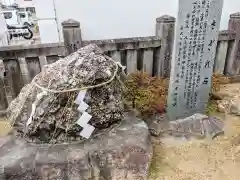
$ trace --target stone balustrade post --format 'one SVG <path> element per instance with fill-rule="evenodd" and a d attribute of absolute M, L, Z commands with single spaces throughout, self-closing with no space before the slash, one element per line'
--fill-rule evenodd
<path fill-rule="evenodd" d="M 6 97 L 5 88 L 4 81 L 5 69 L 4 64 L 2 59 L 0 59 L 0 118 L 2 115 L 1 111 L 6 109 L 8 105 L 8 103 Z"/>
<path fill-rule="evenodd" d="M 228 30 L 233 31 L 236 33 L 235 42 L 232 48 L 233 48 L 231 53 L 231 62 L 228 63 L 228 67 L 227 72 L 228 75 L 236 75 L 240 73 L 240 12 L 232 14 L 231 13 L 228 26 Z"/>
<path fill-rule="evenodd" d="M 22 58 L 18 58 L 19 66 L 20 66 L 20 70 L 22 75 L 24 85 L 25 84 L 31 83 L 30 82 L 31 80 L 29 72 L 28 67 L 26 60 L 26 58 L 20 57 Z"/>
<path fill-rule="evenodd" d="M 63 32 L 64 43 L 66 51 L 66 55 L 70 54 L 76 51 L 80 48 L 82 47 L 82 39 L 81 34 L 80 23 L 72 19 L 65 20 L 67 21 L 62 22 Z"/>
<path fill-rule="evenodd" d="M 157 73 L 158 77 L 170 77 L 171 62 L 172 56 L 173 45 L 174 41 L 175 21 L 176 21 L 174 17 L 168 15 L 164 15 L 156 19 L 156 34 L 154 35 L 161 37 L 161 48 L 159 58 L 160 56 L 159 61 L 157 64 Z"/>

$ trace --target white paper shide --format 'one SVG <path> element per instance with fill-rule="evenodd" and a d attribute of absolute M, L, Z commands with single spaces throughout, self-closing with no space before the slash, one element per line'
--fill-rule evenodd
<path fill-rule="evenodd" d="M 77 124 L 83 128 L 84 129 L 80 132 L 80 136 L 85 137 L 83 138 L 89 139 L 95 129 L 96 128 L 87 123 L 91 120 L 92 116 L 86 112 L 85 112 L 89 106 L 88 104 L 87 104 L 83 101 L 87 91 L 85 90 L 81 90 L 83 91 L 80 91 L 75 102 L 75 103 L 79 105 L 77 110 L 83 114 L 79 117 L 79 118 L 76 123 Z"/>

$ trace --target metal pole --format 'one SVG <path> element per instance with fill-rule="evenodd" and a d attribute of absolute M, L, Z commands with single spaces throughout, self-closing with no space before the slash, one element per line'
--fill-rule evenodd
<path fill-rule="evenodd" d="M 59 26 L 58 22 L 57 17 L 56 5 L 55 0 L 53 0 L 54 9 L 55 19 L 57 27 L 58 35 L 59 41 L 60 43 L 60 33 Z"/>

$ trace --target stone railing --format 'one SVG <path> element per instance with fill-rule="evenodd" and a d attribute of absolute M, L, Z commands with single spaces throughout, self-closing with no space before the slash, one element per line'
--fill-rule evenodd
<path fill-rule="evenodd" d="M 93 43 L 97 44 L 107 55 L 111 57 L 115 60 L 121 62 L 125 67 L 126 65 L 126 71 L 128 74 L 133 72 L 137 70 L 142 70 L 152 75 L 157 75 L 158 70 L 155 65 L 159 64 L 160 56 L 161 42 L 160 38 L 156 36 L 151 36 L 153 37 L 144 37 L 128 38 L 108 40 L 99 40 L 87 41 L 83 41 L 83 46 Z"/>
<path fill-rule="evenodd" d="M 29 83 L 34 76 L 40 72 L 42 67 L 46 64 L 51 63 L 59 59 L 59 56 L 64 56 L 64 52 L 65 50 L 63 44 L 40 44 L 36 45 L 25 46 L 21 45 L 13 46 L 0 47 L 0 110 L 5 109 L 11 101 L 11 100 L 17 96 L 21 89 L 25 84 Z"/>
<path fill-rule="evenodd" d="M 216 51 L 214 65 L 214 72 L 218 74 L 232 75 L 232 68 L 234 57 L 234 49 L 236 42 L 235 40 L 236 34 L 234 31 L 226 30 L 222 31 L 220 31 L 218 39 L 217 49 Z"/>
<path fill-rule="evenodd" d="M 7 108 L 9 103 L 17 96 L 23 86 L 31 81 L 34 76 L 40 72 L 44 65 L 52 63 L 56 61 L 61 57 L 67 55 L 65 47 L 63 44 L 37 44 L 39 45 L 23 46 L 12 46 L 0 47 L 0 68 L 1 72 L 0 81 L 0 110 L 3 110 Z M 107 40 L 86 41 L 82 41 L 83 46 L 94 43 L 101 47 L 106 54 L 110 56 L 115 60 L 120 62 L 127 67 L 126 68 L 127 73 L 133 72 L 137 69 L 145 71 L 152 75 L 157 75 L 158 70 L 156 66 L 159 62 L 161 43 L 160 38 L 156 36 L 151 37 L 146 37 L 130 38 Z"/>

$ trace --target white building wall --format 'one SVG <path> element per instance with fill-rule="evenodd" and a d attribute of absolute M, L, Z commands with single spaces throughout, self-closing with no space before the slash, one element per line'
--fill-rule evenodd
<path fill-rule="evenodd" d="M 5 5 L 10 5 L 14 3 L 14 0 L 1 0 L 0 2 Z"/>
<path fill-rule="evenodd" d="M 8 33 L 5 18 L 4 20 L 4 16 L 1 7 L 0 10 L 0 46 L 4 46 L 8 45 Z"/>
<path fill-rule="evenodd" d="M 6 5 L 11 5 L 15 3 L 19 5 L 20 5 L 21 8 L 30 7 L 34 7 L 34 2 L 33 1 L 35 0 L 0 0 L 0 2 Z"/>
<path fill-rule="evenodd" d="M 32 0 L 15 0 L 15 3 L 19 5 L 20 8 L 33 7 L 35 7 L 34 1 Z"/>
<path fill-rule="evenodd" d="M 36 0 L 34 1 L 36 10 L 36 14 L 38 21 L 39 31 L 40 33 L 41 43 L 56 43 L 62 41 L 64 41 L 59 37 L 60 35 L 58 25 L 56 17 L 54 0 Z"/>

